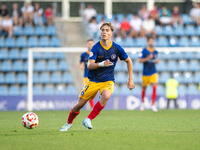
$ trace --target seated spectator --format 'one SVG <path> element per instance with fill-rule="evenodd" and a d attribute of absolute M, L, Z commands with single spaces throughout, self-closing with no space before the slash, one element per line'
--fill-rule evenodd
<path fill-rule="evenodd" d="M 151 36 L 155 38 L 156 36 L 155 29 L 154 31 L 155 26 L 155 22 L 149 15 L 148 19 L 145 19 L 142 24 L 142 28 L 140 34 L 141 37 Z"/>
<path fill-rule="evenodd" d="M 27 25 L 29 24 L 30 25 L 34 24 L 33 23 L 33 14 L 34 8 L 29 1 L 26 1 L 25 3 L 25 7 L 24 5 L 21 9 L 23 17 L 24 24 Z"/>
<path fill-rule="evenodd" d="M 52 25 L 53 23 L 53 14 L 52 7 L 51 6 L 47 6 L 46 10 L 45 11 L 45 17 L 47 21 L 47 25 Z"/>
<path fill-rule="evenodd" d="M 99 30 L 100 30 L 96 21 L 96 18 L 94 17 L 93 16 L 90 20 L 89 25 L 88 23 L 87 35 L 88 33 L 88 38 L 94 38 L 92 39 L 98 38 L 97 35 Z"/>
<path fill-rule="evenodd" d="M 115 18 L 113 23 L 112 24 L 114 28 L 114 29 L 113 33 L 115 37 L 120 37 L 120 28 L 121 26 L 117 19 L 118 18 Z"/>
<path fill-rule="evenodd" d="M 16 3 L 13 3 L 10 13 L 10 17 L 11 17 L 13 21 L 13 25 L 16 26 L 22 26 L 23 24 L 22 14 L 18 6 L 18 3 L 14 2 Z"/>
<path fill-rule="evenodd" d="M 132 30 L 131 32 L 133 37 L 136 38 L 137 38 L 139 34 L 141 29 L 142 21 L 138 16 L 136 13 L 132 19 L 131 19 L 130 23 Z"/>
<path fill-rule="evenodd" d="M 97 12 L 96 11 L 91 4 L 88 4 L 86 9 L 84 9 L 83 14 L 83 21 L 87 24 L 90 20 L 91 18 L 96 16 Z"/>
<path fill-rule="evenodd" d="M 174 6 L 173 9 L 172 18 L 172 22 L 174 26 L 178 26 L 176 25 L 181 24 L 182 26 L 183 22 L 181 18 L 181 15 L 179 13 L 179 7 L 178 6 Z"/>
<path fill-rule="evenodd" d="M 146 5 L 143 5 L 141 9 L 139 10 L 138 14 L 141 19 L 143 19 L 143 20 L 148 18 L 149 14 L 149 13 L 146 8 Z"/>
<path fill-rule="evenodd" d="M 4 2 L 1 6 L 0 13 L 0 23 L 4 17 L 8 14 L 7 6 Z"/>
<path fill-rule="evenodd" d="M 124 17 L 124 19 L 121 23 L 121 28 L 120 26 L 121 32 L 121 34 L 122 38 L 126 38 L 128 35 L 130 38 L 131 34 L 131 26 L 126 17 Z"/>
<path fill-rule="evenodd" d="M 159 24 L 159 9 L 158 9 L 156 4 L 155 3 L 153 10 L 149 13 L 151 14 L 149 14 L 152 19 L 154 20 L 156 24 Z"/>
<path fill-rule="evenodd" d="M 159 12 L 160 16 L 160 24 L 163 25 L 172 25 L 172 21 L 170 12 L 164 4 Z"/>
<path fill-rule="evenodd" d="M 44 9 L 40 8 L 40 4 L 39 3 L 35 3 L 34 6 L 34 15 L 33 16 L 34 20 L 34 24 L 37 25 L 43 25 L 43 17 L 42 19 L 43 10 Z"/>
<path fill-rule="evenodd" d="M 200 25 L 200 8 L 199 3 L 195 3 L 194 9 L 193 7 L 190 11 L 190 17 L 194 20 L 195 20 L 197 25 Z"/>
<path fill-rule="evenodd" d="M 2 30 L 5 32 L 7 32 L 9 37 L 12 37 L 13 33 L 13 23 L 12 18 L 11 20 L 9 14 L 7 14 L 2 21 L 1 26 L 2 24 Z"/>

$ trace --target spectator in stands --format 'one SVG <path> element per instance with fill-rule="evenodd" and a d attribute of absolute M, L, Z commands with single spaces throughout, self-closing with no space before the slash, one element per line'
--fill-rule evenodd
<path fill-rule="evenodd" d="M 190 17 L 195 20 L 197 25 L 200 25 L 200 8 L 199 3 L 195 3 L 195 5 L 190 11 Z"/>
<path fill-rule="evenodd" d="M 156 4 L 154 4 L 154 8 L 153 9 L 150 13 L 151 14 L 149 14 L 151 18 L 155 21 L 156 24 L 159 24 L 159 9 L 158 9 Z"/>
<path fill-rule="evenodd" d="M 43 8 L 40 8 L 40 4 L 39 3 L 35 3 L 34 6 L 34 16 L 33 14 L 34 20 L 34 24 L 37 25 L 43 25 L 43 20 L 42 16 L 43 12 Z"/>
<path fill-rule="evenodd" d="M 127 17 L 124 17 L 124 19 L 121 23 L 121 28 L 120 26 L 121 32 L 121 34 L 122 38 L 126 38 L 127 36 L 131 37 L 131 26 L 127 19 Z"/>
<path fill-rule="evenodd" d="M 173 12 L 171 18 L 172 16 L 172 22 L 174 26 L 178 26 L 176 25 L 181 24 L 182 26 L 183 22 L 181 18 L 181 15 L 179 13 L 179 7 L 178 6 L 174 6 L 173 8 Z"/>
<path fill-rule="evenodd" d="M 5 3 L 4 2 L 1 6 L 0 13 L 0 25 L 1 23 L 1 22 L 3 19 L 8 13 L 7 7 Z"/>
<path fill-rule="evenodd" d="M 83 21 L 86 23 L 88 23 L 92 17 L 95 17 L 97 13 L 96 11 L 91 4 L 88 4 L 86 9 L 84 9 L 83 14 Z"/>
<path fill-rule="evenodd" d="M 22 14 L 18 6 L 18 3 L 14 2 L 10 11 L 10 17 L 11 17 L 13 21 L 13 25 L 16 26 L 22 26 L 23 25 L 23 21 Z"/>
<path fill-rule="evenodd" d="M 90 20 L 89 24 L 88 25 L 88 30 L 87 31 L 89 38 L 94 38 L 94 40 L 97 36 L 97 34 L 99 30 L 98 25 L 96 21 L 96 18 L 94 17 L 93 16 Z"/>
<path fill-rule="evenodd" d="M 145 19 L 142 24 L 142 29 L 140 33 L 141 38 L 142 37 L 149 36 L 155 38 L 156 37 L 156 33 L 154 29 L 155 27 L 155 22 L 149 15 L 148 19 Z"/>
<path fill-rule="evenodd" d="M 47 21 L 47 25 L 52 25 L 53 23 L 53 14 L 52 7 L 51 6 L 47 6 L 46 10 L 45 11 L 45 17 Z"/>
<path fill-rule="evenodd" d="M 100 28 L 103 22 L 104 23 L 105 22 L 105 18 L 102 18 L 100 22 L 99 21 L 98 26 L 99 30 Z M 93 18 L 97 19 L 94 17 L 93 17 Z"/>
<path fill-rule="evenodd" d="M 160 24 L 163 25 L 172 25 L 172 21 L 170 12 L 164 4 L 159 12 L 160 16 Z"/>
<path fill-rule="evenodd" d="M 141 30 L 142 22 L 142 21 L 138 16 L 136 13 L 131 20 L 130 23 L 132 29 L 131 33 L 134 38 L 137 38 Z"/>
<path fill-rule="evenodd" d="M 21 9 L 23 16 L 23 20 L 25 25 L 32 25 L 33 23 L 33 17 L 34 7 L 31 5 L 30 1 L 26 1 L 25 4 Z"/>
<path fill-rule="evenodd" d="M 148 18 L 149 14 L 149 12 L 147 10 L 146 5 L 143 5 L 141 9 L 139 10 L 138 14 L 141 19 L 143 19 L 143 20 Z"/>
<path fill-rule="evenodd" d="M 117 18 L 115 18 L 113 23 L 112 24 L 114 28 L 114 29 L 113 33 L 115 37 L 120 37 L 120 27 L 121 27 L 120 23 L 119 23 Z"/>
<path fill-rule="evenodd" d="M 12 37 L 13 33 L 13 23 L 12 18 L 11 20 L 9 14 L 7 14 L 2 21 L 1 26 L 2 24 L 2 30 L 7 33 L 8 33 L 8 36 L 11 37 Z"/>

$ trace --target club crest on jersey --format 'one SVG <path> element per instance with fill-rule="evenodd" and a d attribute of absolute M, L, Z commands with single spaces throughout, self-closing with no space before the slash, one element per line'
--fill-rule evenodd
<path fill-rule="evenodd" d="M 112 58 L 114 60 L 116 57 L 115 53 L 114 55 L 113 53 L 111 56 L 111 60 Z"/>
<path fill-rule="evenodd" d="M 84 95 L 84 91 L 82 91 L 81 94 L 82 97 Z"/>
<path fill-rule="evenodd" d="M 93 56 L 93 52 L 90 52 L 90 57 L 92 57 Z"/>

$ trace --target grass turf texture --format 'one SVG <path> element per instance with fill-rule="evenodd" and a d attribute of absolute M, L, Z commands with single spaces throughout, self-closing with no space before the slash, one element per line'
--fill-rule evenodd
<path fill-rule="evenodd" d="M 92 121 L 93 129 L 89 130 L 83 127 L 81 123 L 89 113 L 89 111 L 81 111 L 81 112 L 74 121 L 73 127 L 68 132 L 59 132 L 59 130 L 64 124 L 67 118 L 69 111 L 33 111 L 39 116 L 39 126 L 35 129 L 26 129 L 21 124 L 21 117 L 25 112 L 20 111 L 18 112 L 0 112 L 0 150 L 22 150 L 26 149 L 33 150 L 40 150 L 53 149 L 57 150 L 61 149 L 78 150 L 97 150 L 101 149 L 106 150 L 114 150 L 121 149 L 119 150 L 134 149 L 138 150 L 143 149 L 159 149 L 181 150 L 188 149 L 199 149 L 200 145 L 199 138 L 200 140 L 200 110 L 161 110 L 157 113 L 153 113 L 152 111 L 148 110 L 141 112 L 139 110 L 133 111 L 122 110 L 112 111 L 103 110 L 99 116 Z"/>

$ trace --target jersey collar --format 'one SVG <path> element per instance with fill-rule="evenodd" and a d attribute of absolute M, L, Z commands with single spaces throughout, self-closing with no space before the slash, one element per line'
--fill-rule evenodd
<path fill-rule="evenodd" d="M 100 45 L 106 50 L 110 49 L 112 46 L 112 40 L 110 46 L 106 48 L 102 43 L 101 39 L 100 41 Z"/>
<path fill-rule="evenodd" d="M 151 52 L 154 52 L 155 49 L 153 48 L 147 47 L 146 49 Z"/>

